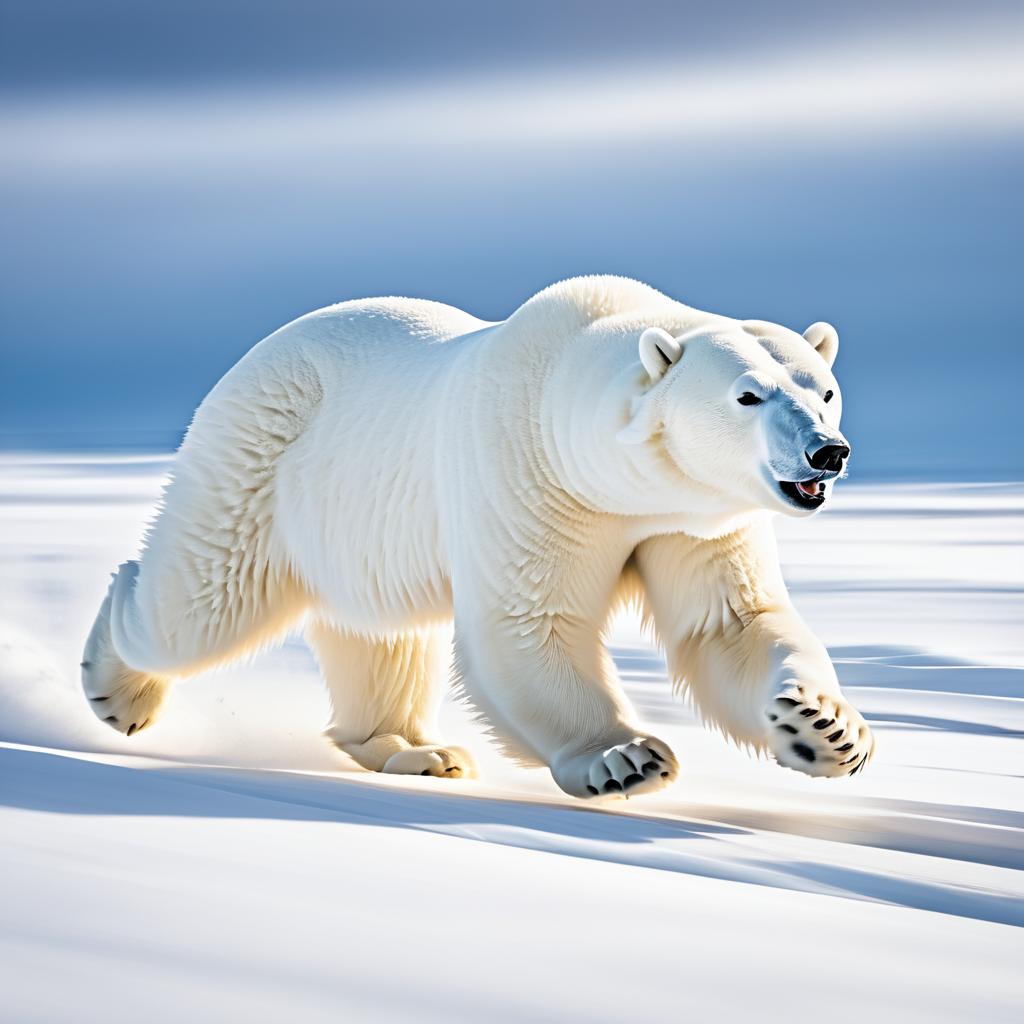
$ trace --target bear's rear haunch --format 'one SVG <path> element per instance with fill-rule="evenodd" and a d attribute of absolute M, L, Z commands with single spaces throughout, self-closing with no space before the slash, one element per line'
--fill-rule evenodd
<path fill-rule="evenodd" d="M 779 764 L 816 776 L 851 776 L 869 761 L 875 744 L 862 716 L 845 701 L 826 651 L 791 606 L 779 568 L 771 515 L 809 516 L 826 504 L 850 450 L 838 429 L 842 398 L 831 369 L 839 344 L 834 328 L 819 322 L 800 335 L 778 325 L 699 312 L 629 279 L 589 276 L 562 282 L 533 297 L 502 323 L 487 323 L 438 302 L 390 298 L 346 302 L 303 316 L 258 344 L 211 390 L 194 417 L 139 558 L 119 567 L 85 647 L 81 679 L 97 716 L 128 735 L 154 724 L 171 682 L 264 648 L 301 623 L 324 675 L 333 710 L 326 736 L 370 771 L 455 777 L 475 775 L 472 757 L 438 737 L 435 714 L 453 662 L 447 638 L 453 617 L 455 676 L 508 752 L 527 763 L 547 765 L 563 791 L 581 797 L 653 791 L 672 783 L 679 769 L 673 750 L 647 732 L 622 690 L 600 636 L 622 601 L 639 601 L 665 649 L 671 674 L 710 723 L 755 750 L 769 750 Z"/>

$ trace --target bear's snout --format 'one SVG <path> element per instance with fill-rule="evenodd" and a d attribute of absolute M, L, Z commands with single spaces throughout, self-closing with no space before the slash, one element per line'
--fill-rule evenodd
<path fill-rule="evenodd" d="M 806 451 L 805 456 L 809 464 L 813 469 L 830 472 L 840 472 L 843 467 L 844 461 L 849 458 L 851 451 L 850 447 L 844 443 L 828 443 L 812 451 Z"/>

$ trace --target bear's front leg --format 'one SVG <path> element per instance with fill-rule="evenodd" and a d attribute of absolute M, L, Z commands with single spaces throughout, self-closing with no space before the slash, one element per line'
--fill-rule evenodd
<path fill-rule="evenodd" d="M 464 588 L 456 601 L 456 658 L 465 692 L 480 711 L 507 752 L 524 762 L 547 765 L 560 788 L 572 797 L 634 796 L 659 790 L 676 779 L 680 765 L 666 742 L 648 734 L 637 722 L 636 715 L 615 676 L 614 668 L 601 642 L 599 625 L 605 607 L 591 616 L 578 607 L 572 614 L 544 612 L 543 608 L 525 608 L 519 613 L 510 612 L 496 593 L 468 596 Z"/>
<path fill-rule="evenodd" d="M 479 613 L 461 615 L 456 609 L 456 656 L 465 693 L 488 721 L 496 738 L 510 754 L 525 762 L 547 765 L 560 789 L 581 799 L 610 795 L 633 796 L 667 787 L 678 775 L 678 760 L 665 742 L 644 732 L 616 679 L 610 659 L 596 652 L 601 643 L 595 626 L 588 645 L 565 637 L 575 631 L 559 619 L 524 631 L 522 620 L 513 622 Z"/>
<path fill-rule="evenodd" d="M 792 607 L 780 573 L 771 526 L 762 521 L 720 539 L 704 540 L 678 534 L 652 538 L 638 547 L 635 562 L 644 589 L 646 602 L 665 647 L 670 673 L 686 688 L 702 717 L 736 740 L 770 752 L 780 765 L 814 776 L 837 777 L 860 773 L 874 752 L 875 741 L 862 715 L 844 698 L 826 649 Z"/>
<path fill-rule="evenodd" d="M 816 777 L 842 777 L 860 772 L 873 755 L 875 740 L 863 716 L 845 699 L 826 649 L 788 602 L 757 610 L 754 614 L 727 618 L 718 636 L 709 638 L 700 651 L 685 655 L 686 644 L 679 649 L 684 659 L 694 665 L 695 692 L 702 692 L 724 673 L 736 676 L 736 689 L 741 692 L 744 672 L 751 672 L 749 685 L 760 713 L 755 734 L 761 732 L 757 745 L 768 749 L 780 765 Z"/>

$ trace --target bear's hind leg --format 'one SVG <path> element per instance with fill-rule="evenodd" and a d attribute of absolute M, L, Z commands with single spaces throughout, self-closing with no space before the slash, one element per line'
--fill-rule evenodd
<path fill-rule="evenodd" d="M 111 607 L 116 576 L 101 606 L 84 648 L 81 665 L 81 677 L 83 689 L 93 712 L 105 723 L 130 736 L 150 725 L 155 719 L 164 701 L 170 680 L 160 675 L 134 669 L 124 662 L 115 649 L 111 634 Z"/>
<path fill-rule="evenodd" d="M 305 608 L 305 595 L 289 581 L 272 589 L 253 585 L 256 596 L 245 607 L 246 614 L 231 614 L 232 590 L 226 585 L 196 594 L 196 586 L 207 587 L 211 582 L 170 568 L 149 551 L 138 561 L 123 562 L 114 577 L 86 642 L 81 663 L 81 683 L 92 710 L 103 722 L 130 737 L 155 722 L 173 680 L 190 676 L 242 657 L 282 635 Z M 138 602 L 138 581 L 146 575 L 173 579 L 174 589 L 164 586 L 162 599 Z M 177 601 L 166 596 L 169 591 L 177 595 Z M 145 615 L 146 606 L 154 613 Z"/>
<path fill-rule="evenodd" d="M 444 683 L 447 652 L 443 637 L 438 630 L 423 630 L 386 638 L 369 638 L 348 633 L 322 621 L 316 621 L 307 628 L 306 636 L 315 653 L 329 691 L 333 713 L 325 735 L 367 770 L 393 774 L 410 774 L 452 778 L 476 777 L 477 771 L 473 757 L 464 749 L 436 742 L 436 715 Z"/>

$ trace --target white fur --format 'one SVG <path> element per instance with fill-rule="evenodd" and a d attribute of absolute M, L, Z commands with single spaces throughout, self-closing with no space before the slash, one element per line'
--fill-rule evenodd
<path fill-rule="evenodd" d="M 660 788 L 675 776 L 676 758 L 661 741 L 646 735 L 618 682 L 600 636 L 614 606 L 634 595 L 642 600 L 668 652 L 671 670 L 707 718 L 726 733 L 812 774 L 846 774 L 866 760 L 872 741 L 861 719 L 842 701 L 827 653 L 795 613 L 785 592 L 768 517 L 774 510 L 803 515 L 778 490 L 779 472 L 804 472 L 807 437 L 838 437 L 839 389 L 822 354 L 835 357 L 835 331 L 817 324 L 808 340 L 777 325 L 737 321 L 691 309 L 633 280 L 593 276 L 560 283 L 532 298 L 503 323 L 491 324 L 439 303 L 397 298 L 347 302 L 304 316 L 258 344 L 216 385 L 197 411 L 139 561 L 122 566 L 86 646 L 82 681 L 97 713 L 123 730 L 153 718 L 168 681 L 248 654 L 304 620 L 332 697 L 331 739 L 373 770 L 472 775 L 470 755 L 440 746 L 433 719 L 446 672 L 442 630 L 454 615 L 456 664 L 462 687 L 508 750 L 524 760 L 549 765 L 561 788 L 576 795 Z M 801 715 L 798 736 L 814 753 L 813 763 L 792 753 L 793 734 L 776 723 L 827 698 L 856 742 L 856 758 L 845 767 L 817 730 Z M 757 390 L 764 400 L 752 409 L 737 403 L 737 388 Z M 133 686 L 151 695 L 136 715 Z"/>

